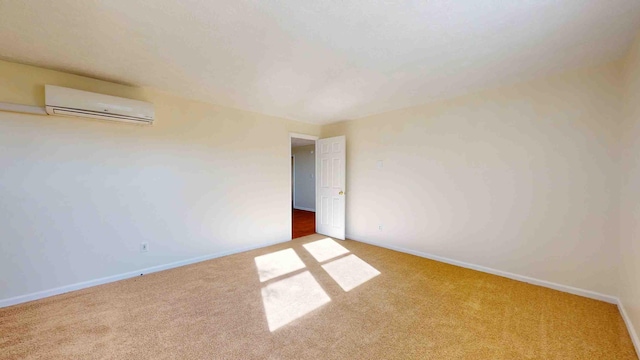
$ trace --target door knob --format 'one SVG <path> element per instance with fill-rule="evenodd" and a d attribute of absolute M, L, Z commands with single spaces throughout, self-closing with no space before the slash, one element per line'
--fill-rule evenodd
<path fill-rule="evenodd" d="M 340 190 L 339 195 L 344 195 L 344 193 L 345 192 L 341 191 Z"/>

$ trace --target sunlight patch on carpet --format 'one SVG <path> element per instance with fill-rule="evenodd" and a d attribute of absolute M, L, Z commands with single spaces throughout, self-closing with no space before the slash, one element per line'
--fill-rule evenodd
<path fill-rule="evenodd" d="M 324 239 L 305 244 L 303 246 L 318 262 L 322 262 L 350 252 L 345 248 L 334 240 L 329 238 Z"/>
<path fill-rule="evenodd" d="M 380 274 L 380 272 L 370 265 L 355 255 L 350 255 L 336 260 L 321 266 L 345 291 L 349 291 Z"/>
<path fill-rule="evenodd" d="M 292 248 L 287 249 L 260 256 L 254 258 L 258 270 L 260 282 L 264 282 L 289 273 L 305 268 L 305 265 L 297 254 Z"/>
<path fill-rule="evenodd" d="M 329 297 L 312 275 L 307 271 L 299 274 L 277 281 L 262 288 L 262 297 L 268 324 L 269 330 L 273 332 L 279 328 L 297 319 L 331 301 Z"/>

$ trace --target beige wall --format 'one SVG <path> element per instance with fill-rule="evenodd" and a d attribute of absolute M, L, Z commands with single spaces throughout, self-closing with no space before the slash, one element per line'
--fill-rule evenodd
<path fill-rule="evenodd" d="M 640 323 L 640 262 L 637 193 L 640 183 L 640 166 L 634 154 L 640 153 L 640 53 L 638 44 L 625 66 L 625 108 L 622 211 L 619 217 L 619 142 L 622 131 L 622 63 L 613 63 L 519 85 L 481 92 L 441 103 L 417 107 L 322 127 L 191 101 L 149 89 L 137 89 L 58 72 L 0 61 L 0 101 L 43 106 L 43 84 L 51 84 L 155 102 L 158 120 L 152 128 L 90 120 L 0 113 L 0 300 L 182 260 L 285 240 L 290 235 L 289 132 L 328 136 L 347 135 L 347 237 L 425 253 L 621 297 L 637 328 Z M 149 253 L 138 252 L 141 241 L 150 243 Z M 377 159 L 385 162 L 382 170 L 376 167 Z"/>
<path fill-rule="evenodd" d="M 68 74 L 0 61 L 0 101 L 43 106 L 44 83 L 150 101 L 156 105 L 157 122 L 152 127 L 70 118 L 39 116 L 0 112 L 0 300 L 182 260 L 290 239 L 291 223 L 290 217 L 289 132 L 320 134 L 317 126 L 187 100 L 148 89 L 135 89 Z M 149 253 L 139 253 L 139 246 L 145 240 L 150 247 Z"/>
<path fill-rule="evenodd" d="M 610 295 L 617 295 L 618 227 L 618 151 L 621 85 L 620 62 L 578 71 L 525 84 L 483 92 L 432 105 L 411 108 L 323 127 L 322 137 L 345 134 L 347 139 L 347 237 L 434 255 Z M 376 160 L 383 160 L 383 169 L 376 168 Z"/>
<path fill-rule="evenodd" d="M 634 326 L 636 333 L 640 333 L 640 36 L 626 60 L 624 75 L 625 82 L 624 91 L 625 108 L 622 142 L 622 154 L 621 225 L 619 275 L 620 279 L 620 298 L 630 319 Z"/>
<path fill-rule="evenodd" d="M 315 145 L 297 147 L 292 149 L 292 154 L 295 155 L 295 198 L 294 207 L 303 210 L 315 211 Z"/>

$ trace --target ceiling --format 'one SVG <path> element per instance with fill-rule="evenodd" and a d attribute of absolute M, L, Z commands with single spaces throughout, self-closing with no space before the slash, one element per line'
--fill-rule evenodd
<path fill-rule="evenodd" d="M 286 118 L 321 124 L 351 119 L 448 98 L 469 92 L 559 72 L 571 68 L 594 65 L 620 58 L 625 54 L 640 26 L 640 0 L 383 0 L 379 1 L 361 0 L 243 0 L 223 1 L 201 0 L 111 0 L 107 1 L 47 0 L 0 0 L 0 58 L 137 86 L 153 87 L 185 97 Z"/>

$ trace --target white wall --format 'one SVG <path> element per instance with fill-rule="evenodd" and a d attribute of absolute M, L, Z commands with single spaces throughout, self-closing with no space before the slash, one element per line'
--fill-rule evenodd
<path fill-rule="evenodd" d="M 636 41 L 626 61 L 624 76 L 625 81 L 624 92 L 625 105 L 623 134 L 622 139 L 622 156 L 621 223 L 619 275 L 620 279 L 620 298 L 625 310 L 635 329 L 636 335 L 640 333 L 640 182 L 640 36 Z"/>
<path fill-rule="evenodd" d="M 315 211 L 315 145 L 311 145 L 307 146 L 304 146 L 292 148 L 292 153 L 295 157 L 295 197 L 294 208 L 311 211 Z"/>
<path fill-rule="evenodd" d="M 347 237 L 425 253 L 610 295 L 617 295 L 618 228 L 618 150 L 621 98 L 620 63 L 613 63 L 601 67 L 577 71 L 520 85 L 481 92 L 441 103 L 402 110 L 322 127 L 323 137 L 345 134 L 347 139 Z M 377 169 L 376 160 L 384 160 L 383 169 Z"/>
<path fill-rule="evenodd" d="M 0 300 L 191 258 L 291 239 L 289 132 L 319 134 L 317 126 L 191 101 L 148 89 L 134 89 L 68 74 L 0 61 L 0 101 L 43 106 L 43 84 L 52 84 L 150 101 L 156 104 L 157 122 L 151 127 L 69 118 L 38 116 L 0 112 Z M 140 254 L 139 245 L 144 241 L 149 243 L 150 252 Z"/>

